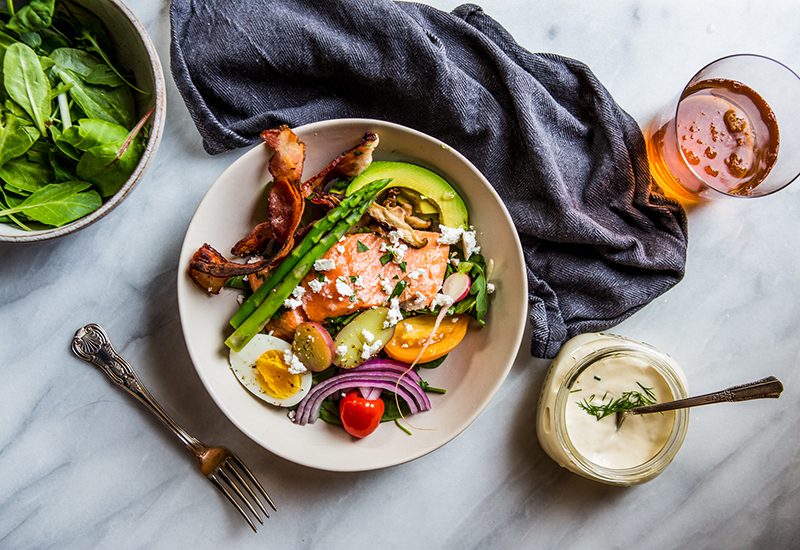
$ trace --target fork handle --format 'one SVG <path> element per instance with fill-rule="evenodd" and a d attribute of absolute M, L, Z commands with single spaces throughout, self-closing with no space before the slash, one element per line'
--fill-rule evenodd
<path fill-rule="evenodd" d="M 731 387 L 721 391 L 659 404 L 639 407 L 627 410 L 626 413 L 631 415 L 665 411 L 722 402 L 733 402 L 764 398 L 778 398 L 783 390 L 783 385 L 776 377 L 771 376 L 756 381 Z"/>
<path fill-rule="evenodd" d="M 77 330 L 73 339 L 71 349 L 76 356 L 101 368 L 111 379 L 114 383 L 135 397 L 163 422 L 196 456 L 200 456 L 205 450 L 205 446 L 198 440 L 190 435 L 177 424 L 155 400 L 142 383 L 133 369 L 114 349 L 106 333 L 102 327 L 96 324 L 89 324 Z"/>

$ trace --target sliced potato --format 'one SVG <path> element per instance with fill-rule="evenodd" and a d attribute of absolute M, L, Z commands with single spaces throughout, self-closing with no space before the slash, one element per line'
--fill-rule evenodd
<path fill-rule="evenodd" d="M 316 372 L 320 372 L 326 369 L 332 364 L 335 351 L 333 340 L 326 329 L 322 325 L 312 322 L 303 322 L 298 325 L 295 331 L 294 339 L 292 345 L 292 351 L 309 370 Z"/>
<path fill-rule="evenodd" d="M 336 352 L 334 363 L 339 367 L 347 369 L 352 368 L 362 363 L 380 351 L 393 336 L 395 327 L 383 328 L 388 317 L 389 309 L 385 307 L 380 307 L 367 310 L 358 315 L 339 332 L 335 338 L 334 345 Z"/>

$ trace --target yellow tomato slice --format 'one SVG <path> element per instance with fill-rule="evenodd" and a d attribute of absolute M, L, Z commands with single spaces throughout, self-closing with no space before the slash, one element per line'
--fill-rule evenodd
<path fill-rule="evenodd" d="M 436 315 L 421 315 L 406 319 L 397 324 L 393 337 L 386 345 L 384 349 L 391 359 L 411 364 L 417 357 L 432 331 L 436 320 Z M 465 335 L 468 327 L 469 317 L 465 315 L 455 315 L 444 318 L 436 331 L 431 342 L 420 359 L 419 363 L 429 362 L 441 357 L 454 349 L 461 341 Z"/>

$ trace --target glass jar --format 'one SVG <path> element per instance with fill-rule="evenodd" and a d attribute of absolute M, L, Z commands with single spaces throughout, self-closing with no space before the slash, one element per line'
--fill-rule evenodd
<path fill-rule="evenodd" d="M 643 369 L 664 383 L 666 401 L 688 397 L 687 383 L 684 373 L 672 358 L 648 345 L 610 334 L 590 333 L 577 336 L 566 342 L 554 360 L 546 376 L 541 392 L 537 414 L 537 436 L 546 453 L 562 466 L 577 474 L 607 484 L 624 486 L 643 483 L 656 477 L 666 468 L 676 455 L 687 435 L 689 409 L 680 409 L 670 412 L 628 417 L 620 430 L 619 437 L 625 429 L 625 437 L 614 443 L 620 445 L 630 445 L 631 449 L 640 444 L 654 444 L 641 435 L 641 425 L 636 432 L 625 426 L 633 420 L 640 421 L 646 416 L 672 415 L 672 426 L 666 430 L 663 445 L 659 439 L 650 458 L 632 466 L 617 467 L 601 464 L 596 453 L 591 459 L 577 449 L 587 434 L 579 430 L 575 423 L 568 421 L 567 407 L 579 407 L 574 394 L 580 377 L 590 368 L 594 379 L 600 380 L 603 372 L 614 373 L 629 368 Z M 610 422 L 615 422 L 614 415 L 601 421 L 608 432 Z M 616 438 L 618 434 L 612 433 L 608 438 Z M 664 417 L 655 420 L 664 421 Z"/>

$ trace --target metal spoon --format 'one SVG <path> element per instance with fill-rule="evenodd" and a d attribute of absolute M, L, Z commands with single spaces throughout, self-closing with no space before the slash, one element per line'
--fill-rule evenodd
<path fill-rule="evenodd" d="M 750 383 L 734 386 L 724 390 L 699 396 L 681 399 L 673 401 L 652 405 L 638 407 L 616 412 L 616 424 L 618 430 L 627 416 L 666 411 L 722 402 L 733 402 L 764 398 L 778 398 L 783 390 L 783 385 L 774 375 Z"/>

